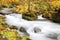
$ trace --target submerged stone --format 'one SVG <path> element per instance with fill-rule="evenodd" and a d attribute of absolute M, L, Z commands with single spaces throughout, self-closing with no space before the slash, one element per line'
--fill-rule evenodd
<path fill-rule="evenodd" d="M 57 39 L 58 35 L 55 33 L 50 33 L 46 35 L 48 36 L 46 37 L 53 39 Z"/>
<path fill-rule="evenodd" d="M 41 32 L 41 29 L 37 27 L 35 27 L 34 30 L 35 33 Z"/>

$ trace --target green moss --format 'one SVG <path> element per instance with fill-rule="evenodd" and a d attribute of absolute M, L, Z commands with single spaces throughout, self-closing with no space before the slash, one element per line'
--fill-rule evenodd
<path fill-rule="evenodd" d="M 22 18 L 30 21 L 37 20 L 37 15 L 35 14 L 29 13 L 25 13 L 27 14 L 22 14 Z"/>

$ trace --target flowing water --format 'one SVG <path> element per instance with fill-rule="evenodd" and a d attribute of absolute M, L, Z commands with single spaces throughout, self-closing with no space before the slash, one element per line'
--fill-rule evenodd
<path fill-rule="evenodd" d="M 5 19 L 8 24 L 8 25 L 12 25 L 17 26 L 18 30 L 20 27 L 24 27 L 26 30 L 28 34 L 29 32 L 30 38 L 30 39 L 35 40 L 60 40 L 60 24 L 51 22 L 52 21 L 47 20 L 44 18 L 41 17 L 43 16 L 38 16 L 38 19 L 40 20 L 33 21 L 29 21 L 22 19 L 22 15 L 21 14 L 11 13 L 13 14 L 5 15 L 6 17 L 6 19 Z M 35 27 L 41 30 L 42 31 L 40 31 L 36 33 L 35 34 L 34 29 Z M 56 35 L 57 33 L 57 35 L 56 39 L 53 39 Z M 7 11 L 7 10 L 6 9 L 6 11 Z M 42 20 L 43 20 L 43 21 L 42 22 Z M 50 34 L 50 35 L 49 36 L 49 34 Z M 47 37 L 48 36 L 50 37 Z M 51 37 L 52 35 L 52 38 Z"/>
<path fill-rule="evenodd" d="M 20 27 L 24 27 L 29 34 L 31 39 L 34 40 L 56 40 L 58 39 L 54 39 L 46 37 L 47 35 L 48 34 L 55 33 L 59 35 L 60 33 L 60 24 L 54 23 L 50 21 L 29 21 L 22 19 L 22 15 L 20 14 L 11 14 L 9 15 L 5 15 L 6 17 L 6 22 L 10 25 L 14 25 L 18 27 L 19 30 Z M 40 31 L 42 32 L 35 33 L 34 31 L 34 27 L 36 27 L 42 30 Z M 40 16 L 37 17 L 40 18 L 43 20 L 46 18 L 43 18 Z M 59 38 L 59 40 L 60 40 L 60 39 Z"/>

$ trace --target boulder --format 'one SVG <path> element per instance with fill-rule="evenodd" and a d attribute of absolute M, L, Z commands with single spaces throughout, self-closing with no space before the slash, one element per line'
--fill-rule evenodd
<path fill-rule="evenodd" d="M 48 36 L 46 37 L 53 39 L 57 39 L 58 35 L 55 33 L 50 33 L 46 35 Z"/>
<path fill-rule="evenodd" d="M 35 33 L 41 32 L 41 29 L 37 27 L 35 27 L 34 30 Z"/>

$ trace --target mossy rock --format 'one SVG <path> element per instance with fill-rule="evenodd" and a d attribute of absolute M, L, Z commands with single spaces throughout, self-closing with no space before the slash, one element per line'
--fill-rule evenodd
<path fill-rule="evenodd" d="M 30 21 L 37 20 L 37 16 L 36 13 L 24 13 L 23 15 L 22 13 L 22 18 Z"/>
<path fill-rule="evenodd" d="M 13 26 L 9 26 L 10 29 L 14 29 L 18 30 L 18 28 L 17 27 L 12 25 Z"/>

